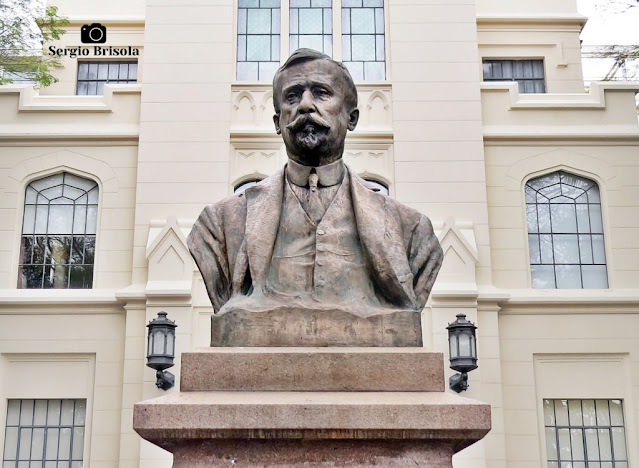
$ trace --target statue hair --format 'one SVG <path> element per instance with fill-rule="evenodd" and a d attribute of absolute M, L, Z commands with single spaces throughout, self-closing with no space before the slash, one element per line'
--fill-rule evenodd
<path fill-rule="evenodd" d="M 293 52 L 283 65 L 276 72 L 273 79 L 273 85 L 274 91 L 277 89 L 277 82 L 282 72 L 287 69 L 296 64 L 310 61 L 321 60 L 325 60 L 333 63 L 342 71 L 343 77 L 347 85 L 347 94 L 345 97 L 345 102 L 349 109 L 349 111 L 357 108 L 358 102 L 357 89 L 351 76 L 346 66 L 342 63 L 334 60 L 326 54 L 312 49 L 304 48 L 300 48 Z M 279 102 L 278 92 L 274 92 L 273 97 L 274 106 L 276 114 L 280 113 Z"/>

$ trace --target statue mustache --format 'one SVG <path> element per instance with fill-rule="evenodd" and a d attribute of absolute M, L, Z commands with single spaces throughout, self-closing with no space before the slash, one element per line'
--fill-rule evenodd
<path fill-rule="evenodd" d="M 295 131 L 309 123 L 315 124 L 317 126 L 325 128 L 330 130 L 330 124 L 320 116 L 313 113 L 307 113 L 299 116 L 292 122 L 285 126 L 288 130 Z"/>

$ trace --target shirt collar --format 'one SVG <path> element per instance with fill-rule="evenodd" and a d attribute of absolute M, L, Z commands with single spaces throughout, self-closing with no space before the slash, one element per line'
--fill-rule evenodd
<path fill-rule="evenodd" d="M 290 159 L 288 161 L 286 168 L 287 179 L 298 186 L 304 187 L 308 186 L 308 178 L 313 168 L 319 177 L 319 185 L 326 187 L 335 185 L 341 182 L 344 176 L 345 168 L 342 158 L 330 164 L 316 167 L 302 165 Z"/>

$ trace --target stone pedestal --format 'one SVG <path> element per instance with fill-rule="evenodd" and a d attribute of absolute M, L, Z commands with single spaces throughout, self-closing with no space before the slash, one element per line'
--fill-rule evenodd
<path fill-rule="evenodd" d="M 480 439 L 490 430 L 490 405 L 444 392 L 443 355 L 420 348 L 209 348 L 182 355 L 181 392 L 135 404 L 134 428 L 144 438 L 174 454 L 174 467 L 186 468 L 223 467 L 391 467 L 414 466 L 438 468 L 450 467 L 453 454 Z"/>

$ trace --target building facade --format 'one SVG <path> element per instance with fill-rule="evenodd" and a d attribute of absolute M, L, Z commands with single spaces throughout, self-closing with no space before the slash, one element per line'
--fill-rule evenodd
<path fill-rule="evenodd" d="M 133 403 L 165 394 L 155 387 L 155 372 L 145 366 L 146 324 L 162 310 L 177 322 L 176 379 L 180 375 L 179 353 L 209 345 L 211 305 L 184 240 L 202 207 L 276 171 L 287 161 L 282 142 L 273 130 L 271 76 L 281 61 L 298 46 L 318 47 L 348 65 L 359 87 L 360 124 L 347 138 L 345 161 L 398 200 L 429 215 L 445 252 L 444 265 L 423 316 L 424 346 L 448 354 L 446 327 L 461 312 L 478 325 L 479 369 L 471 373 L 467 396 L 491 403 L 494 427 L 487 437 L 454 457 L 455 467 L 627 468 L 639 465 L 639 133 L 635 96 L 638 84 L 600 82 L 583 89 L 579 35 L 587 19 L 577 13 L 575 0 L 449 0 L 190 0 L 139 0 L 100 2 L 60 0 L 55 3 L 71 22 L 54 51 L 64 55 L 58 83 L 39 92 L 26 85 L 0 86 L 0 412 L 3 467 L 170 467 L 170 454 L 141 440 L 132 429 Z"/>

